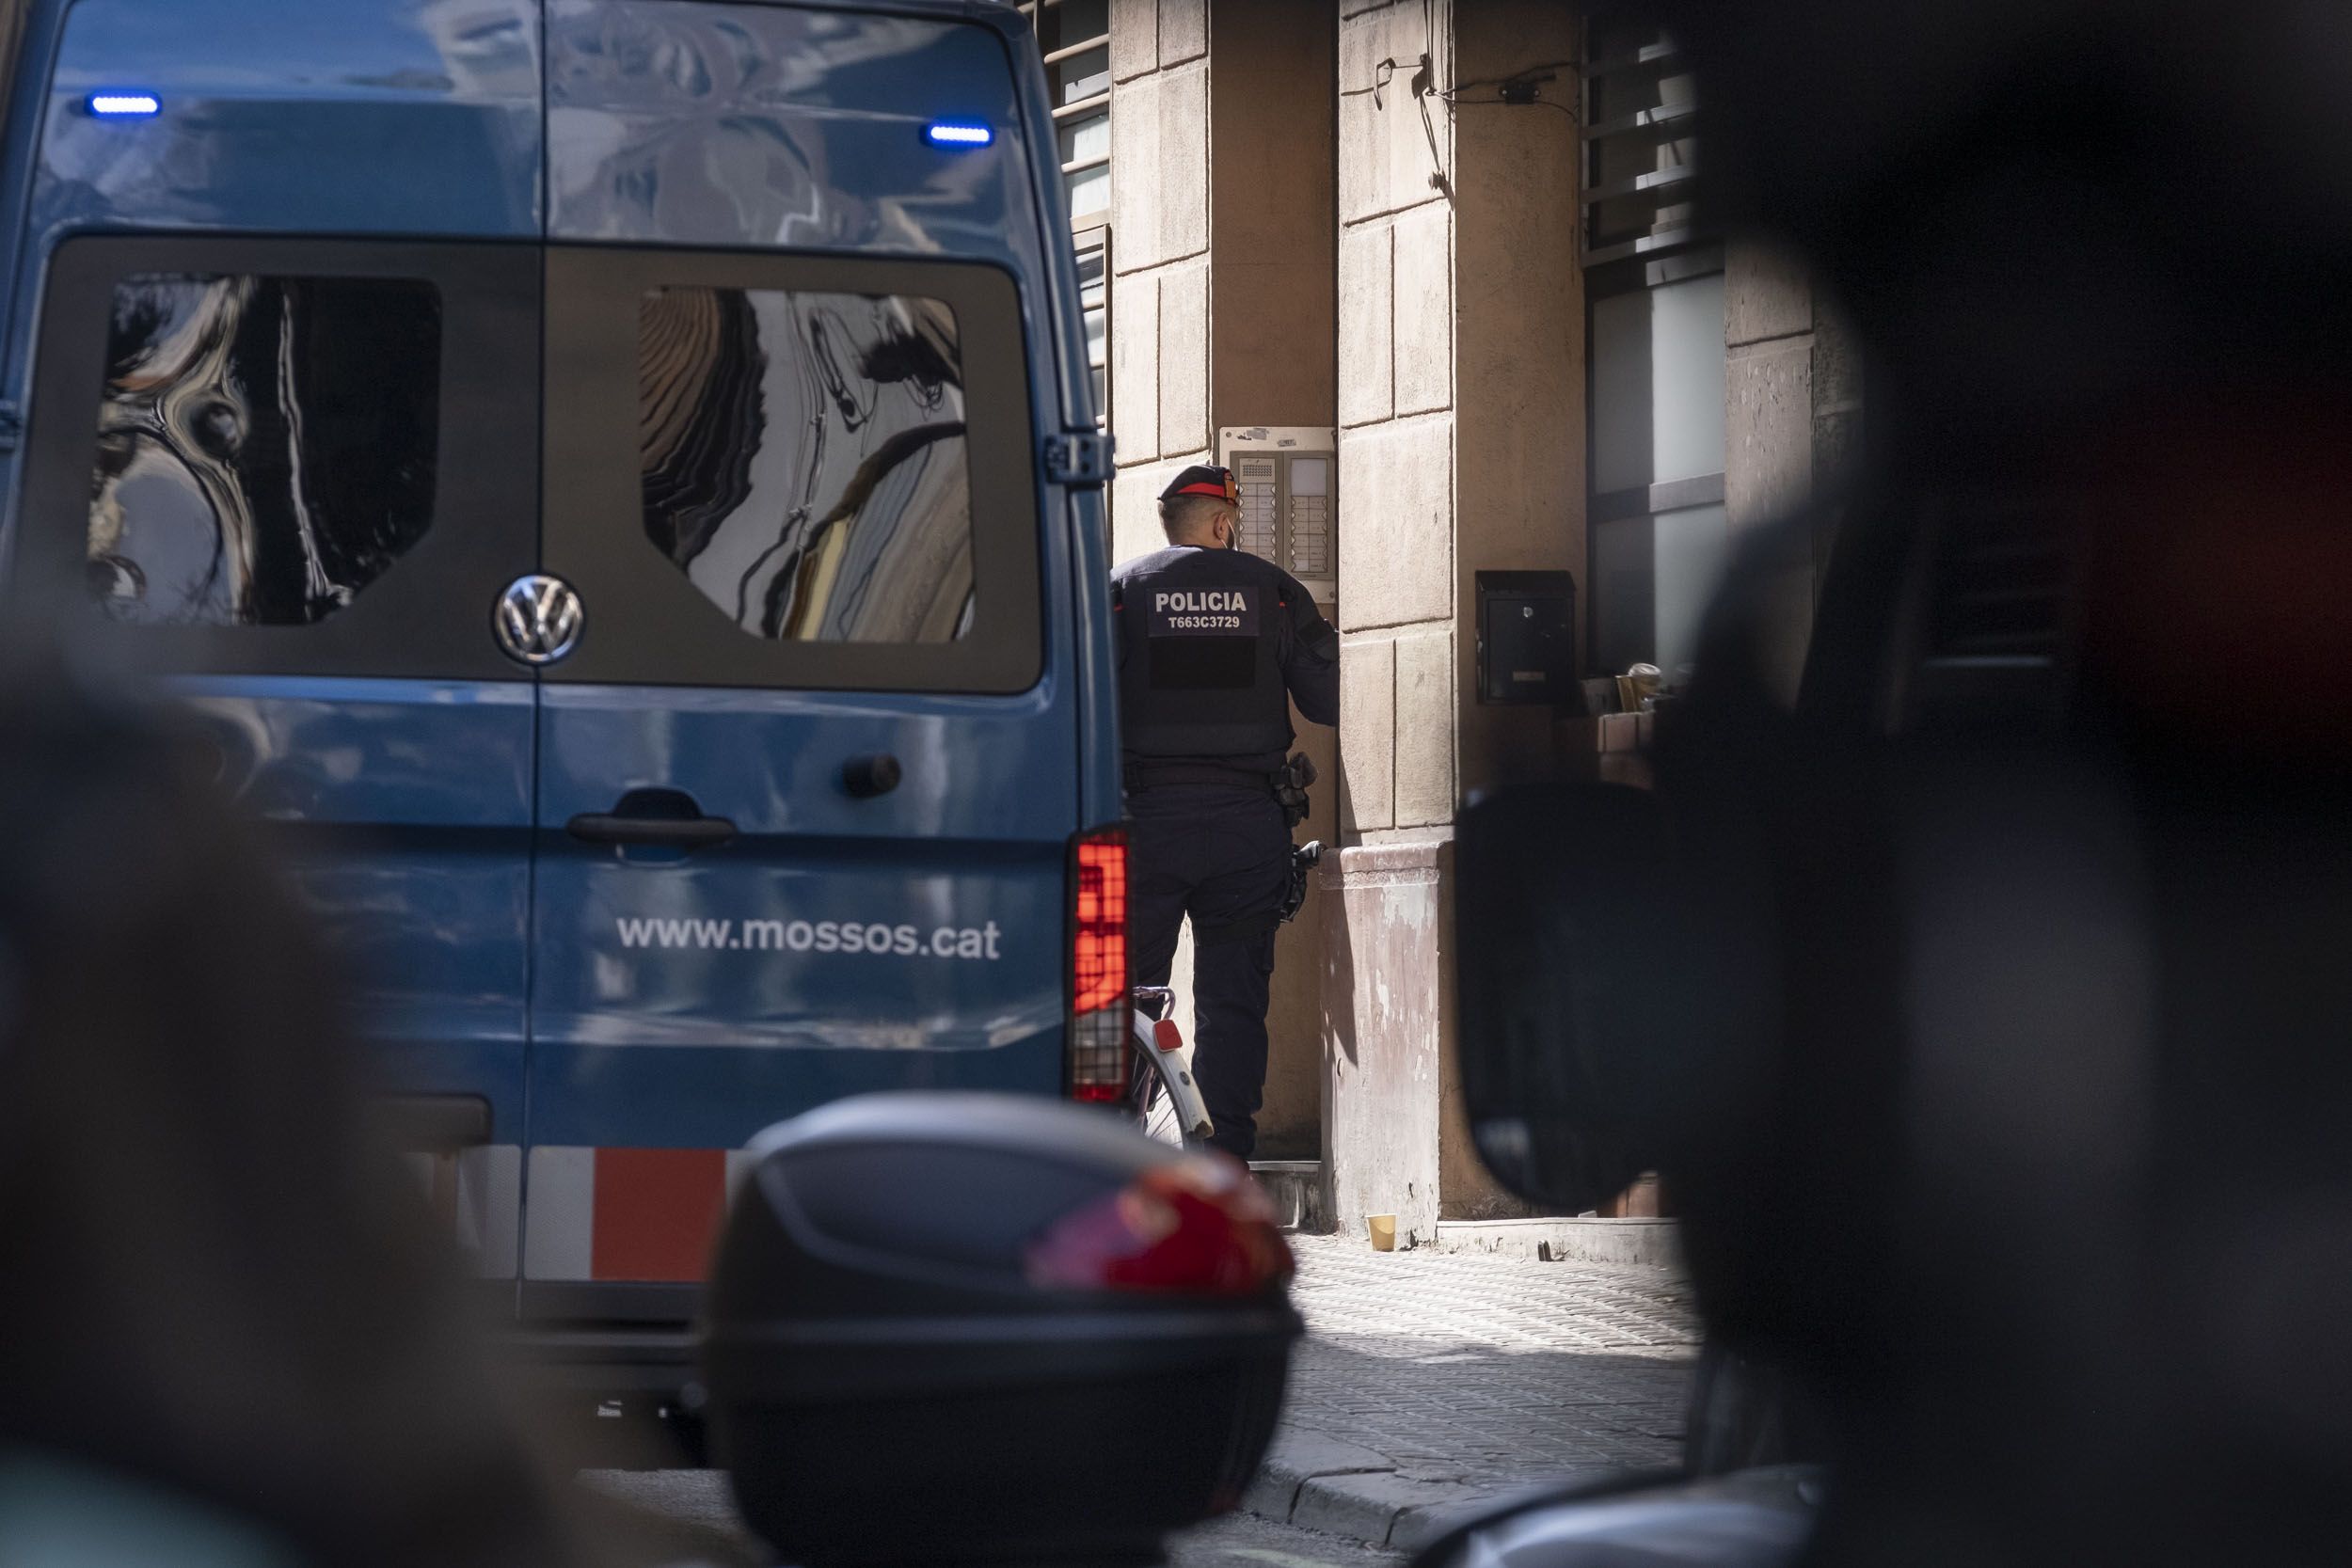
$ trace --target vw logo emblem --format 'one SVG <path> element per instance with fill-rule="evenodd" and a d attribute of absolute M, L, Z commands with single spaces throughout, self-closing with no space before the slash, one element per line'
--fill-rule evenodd
<path fill-rule="evenodd" d="M 562 659 L 578 645 L 585 616 L 580 594 L 562 578 L 534 573 L 518 578 L 502 591 L 492 615 L 495 634 L 503 653 L 526 665 L 542 666 Z"/>

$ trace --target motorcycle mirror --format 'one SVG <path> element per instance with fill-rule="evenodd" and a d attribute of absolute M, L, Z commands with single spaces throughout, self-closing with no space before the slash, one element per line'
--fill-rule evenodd
<path fill-rule="evenodd" d="M 1272 1437 L 1299 1319 L 1287 1299 L 1293 1261 L 1265 1199 L 1238 1161 L 1152 1142 L 1098 1109 L 1011 1095 L 903 1093 L 842 1100 L 763 1132 L 720 1242 L 702 1327 L 706 1416 L 746 1522 L 787 1560 L 809 1566 L 1156 1560 L 1166 1533 L 1234 1507 Z"/>

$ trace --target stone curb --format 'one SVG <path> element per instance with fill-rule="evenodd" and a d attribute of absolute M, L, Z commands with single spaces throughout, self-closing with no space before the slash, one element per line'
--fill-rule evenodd
<path fill-rule="evenodd" d="M 1243 1497 L 1242 1510 L 1272 1522 L 1306 1528 L 1375 1546 L 1409 1552 L 1425 1545 L 1464 1518 L 1524 1486 L 1524 1481 L 1487 1485 L 1410 1474 L 1411 1467 L 1374 1450 L 1304 1427 L 1283 1422 L 1258 1474 Z"/>
<path fill-rule="evenodd" d="M 1681 1271 L 1683 1266 L 1677 1220 L 1643 1217 L 1542 1217 L 1477 1221 L 1437 1221 L 1434 1241 L 1422 1243 L 1441 1252 L 1491 1254 L 1532 1261 L 1585 1263 L 1616 1266 L 1660 1267 Z"/>

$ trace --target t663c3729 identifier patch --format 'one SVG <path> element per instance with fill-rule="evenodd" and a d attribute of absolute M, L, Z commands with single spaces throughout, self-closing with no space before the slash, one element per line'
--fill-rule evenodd
<path fill-rule="evenodd" d="M 1230 636 L 1255 637 L 1259 629 L 1257 592 L 1246 587 L 1187 589 L 1156 589 L 1151 592 L 1147 608 L 1149 635 L 1152 637 L 1191 636 Z"/>

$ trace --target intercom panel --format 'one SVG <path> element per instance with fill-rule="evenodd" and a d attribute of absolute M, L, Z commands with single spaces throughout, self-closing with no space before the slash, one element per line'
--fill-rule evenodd
<path fill-rule="evenodd" d="M 1273 562 L 1293 576 L 1320 601 L 1331 602 L 1336 589 L 1338 539 L 1336 432 L 1327 427 L 1228 427 L 1219 431 L 1219 461 L 1233 471 L 1239 495 L 1241 548 Z"/>

